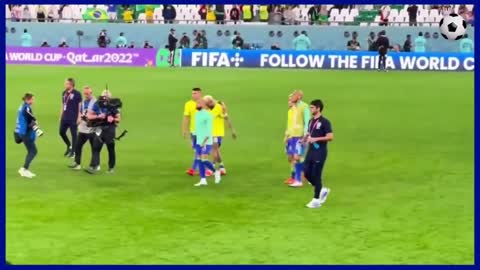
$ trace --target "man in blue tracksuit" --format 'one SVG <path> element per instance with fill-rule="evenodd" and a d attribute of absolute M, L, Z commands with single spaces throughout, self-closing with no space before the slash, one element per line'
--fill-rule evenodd
<path fill-rule="evenodd" d="M 31 178 L 37 176 L 28 169 L 30 165 L 37 153 L 37 149 L 35 143 L 36 136 L 40 136 L 44 133 L 37 127 L 36 119 L 33 115 L 31 107 L 34 102 L 34 95 L 30 93 L 26 93 L 23 98 L 23 103 L 18 110 L 18 114 L 16 122 L 16 126 L 14 134 L 15 140 L 18 144 L 23 142 L 27 149 L 27 154 L 24 165 L 20 168 L 18 172 L 22 177 Z"/>

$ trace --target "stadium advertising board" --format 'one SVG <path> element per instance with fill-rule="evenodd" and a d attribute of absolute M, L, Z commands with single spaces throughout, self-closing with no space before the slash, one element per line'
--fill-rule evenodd
<path fill-rule="evenodd" d="M 377 68 L 377 52 L 371 52 L 315 51 L 302 51 L 284 50 L 280 51 L 266 50 L 198 50 L 185 49 L 181 52 L 182 58 L 182 66 L 201 67 L 226 67 L 233 68 L 237 67 L 248 68 L 285 68 L 294 69 L 298 68 L 309 69 L 338 69 L 369 70 Z M 474 71 L 474 57 L 473 53 L 390 53 L 387 58 L 386 65 L 388 69 L 395 70 L 418 70 L 441 71 Z"/>
<path fill-rule="evenodd" d="M 51 65 L 69 65 L 92 66 L 156 66 L 157 49 L 128 49 L 106 48 L 44 48 L 22 47 L 6 47 L 6 64 L 28 64 Z"/>

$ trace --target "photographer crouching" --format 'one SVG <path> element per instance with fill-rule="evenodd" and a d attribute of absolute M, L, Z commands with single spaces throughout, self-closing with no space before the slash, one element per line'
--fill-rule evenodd
<path fill-rule="evenodd" d="M 109 166 L 108 173 L 113 173 L 116 161 L 115 144 L 116 135 L 116 128 L 121 119 L 120 112 L 120 108 L 122 107 L 122 103 L 120 99 L 111 97 L 110 91 L 104 90 L 102 94 L 93 106 L 92 110 L 88 110 L 87 117 L 88 121 L 87 126 L 94 128 L 94 139 L 92 149 L 92 155 L 91 166 L 86 171 L 91 174 L 93 174 L 97 172 L 96 168 L 100 165 L 100 153 L 104 143 L 106 144 L 109 158 Z M 120 137 L 127 133 L 125 132 Z"/>
<path fill-rule="evenodd" d="M 19 144 L 23 142 L 26 147 L 27 153 L 23 167 L 21 167 L 18 171 L 21 177 L 32 178 L 37 176 L 29 170 L 29 167 L 34 158 L 37 154 L 37 149 L 35 143 L 36 138 L 42 136 L 44 132 L 39 129 L 37 121 L 33 114 L 33 112 L 31 108 L 34 102 L 34 95 L 30 93 L 26 93 L 22 99 L 24 103 L 19 107 L 14 134 L 15 143 Z"/>

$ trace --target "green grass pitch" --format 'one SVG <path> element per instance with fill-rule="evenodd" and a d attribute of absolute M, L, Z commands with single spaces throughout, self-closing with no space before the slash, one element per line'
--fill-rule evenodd
<path fill-rule="evenodd" d="M 474 240 L 473 141 L 473 73 L 319 71 L 297 70 L 96 68 L 8 66 L 6 77 L 6 180 L 6 256 L 13 264 L 472 264 Z M 99 94 L 107 81 L 114 95 L 124 100 L 122 128 L 129 129 L 129 134 L 117 144 L 118 164 L 115 175 L 101 174 L 93 176 L 66 168 L 71 161 L 63 157 L 64 147 L 58 132 L 63 80 L 70 76 L 77 78 L 77 89 L 88 84 Z M 333 191 L 321 209 L 306 209 L 305 204 L 312 198 L 312 188 L 307 185 L 300 189 L 287 188 L 283 183 L 289 172 L 282 141 L 286 123 L 287 95 L 297 88 L 304 90 L 306 101 L 320 97 L 326 104 L 324 113 L 332 122 L 335 139 L 330 145 L 323 181 Z M 204 188 L 192 187 L 199 180 L 183 174 L 193 160 L 189 142 L 181 137 L 182 108 L 196 85 L 207 93 L 226 102 L 239 137 L 236 141 L 226 137 L 222 150 L 228 174 L 220 185 L 212 184 Z M 21 96 L 26 90 L 36 93 L 34 111 L 46 135 L 37 141 L 39 152 L 30 169 L 39 175 L 31 181 L 20 178 L 17 173 L 25 154 L 24 146 L 13 143 L 12 133 Z M 106 149 L 102 154 L 102 170 L 106 168 Z M 82 164 L 87 164 L 90 150 L 86 150 Z"/>

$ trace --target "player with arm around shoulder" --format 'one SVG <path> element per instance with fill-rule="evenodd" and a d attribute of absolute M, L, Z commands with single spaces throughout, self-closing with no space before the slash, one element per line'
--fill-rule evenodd
<path fill-rule="evenodd" d="M 223 138 L 225 135 L 225 121 L 226 121 L 231 132 L 233 140 L 234 138 L 235 140 L 237 136 L 230 117 L 229 117 L 226 105 L 224 102 L 215 100 L 212 96 L 207 95 L 203 98 L 207 101 L 207 106 L 210 110 L 213 117 L 213 153 L 214 161 L 216 168 L 220 170 L 221 175 L 226 175 L 226 170 L 223 161 L 220 154 L 220 147 L 222 146 Z"/>
<path fill-rule="evenodd" d="M 194 186 L 205 186 L 208 184 L 206 178 L 206 169 L 211 170 L 215 175 L 215 182 L 216 184 L 220 183 L 221 179 L 220 171 L 215 169 L 213 165 L 209 160 L 209 156 L 211 152 L 212 148 L 213 140 L 213 117 L 211 113 L 206 109 L 208 109 L 206 100 L 202 98 L 197 101 L 197 107 L 198 111 L 195 115 L 195 134 L 197 137 L 195 148 L 196 158 L 200 173 L 200 181 Z"/>

